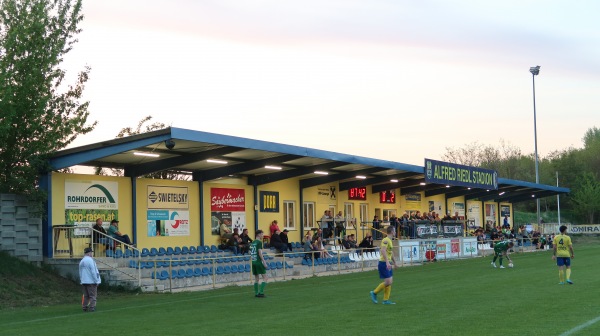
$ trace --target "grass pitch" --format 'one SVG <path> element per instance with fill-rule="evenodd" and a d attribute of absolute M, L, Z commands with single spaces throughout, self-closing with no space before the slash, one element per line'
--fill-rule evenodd
<path fill-rule="evenodd" d="M 398 304 L 386 306 L 370 302 L 369 293 L 380 281 L 376 271 L 295 280 L 284 282 L 280 279 L 267 285 L 264 299 L 254 298 L 252 286 L 233 286 L 209 291 L 166 294 L 144 294 L 113 298 L 99 297 L 96 313 L 83 313 L 80 307 L 81 293 L 73 292 L 73 304 L 46 307 L 22 308 L 0 311 L 0 330 L 3 335 L 62 335 L 69 334 L 114 335 L 303 335 L 368 335 L 386 333 L 395 335 L 600 335 L 600 270 L 598 266 L 599 244 L 575 245 L 575 258 L 572 265 L 574 285 L 558 285 L 558 271 L 549 251 L 511 255 L 516 267 L 512 269 L 495 269 L 490 266 L 491 257 L 437 262 L 419 266 L 398 268 L 394 272 L 392 299 Z"/>

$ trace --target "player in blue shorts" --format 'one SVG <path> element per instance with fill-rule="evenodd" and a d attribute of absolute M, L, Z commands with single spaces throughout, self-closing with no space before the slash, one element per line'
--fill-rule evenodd
<path fill-rule="evenodd" d="M 378 265 L 378 269 L 380 278 L 385 280 L 377 286 L 378 287 L 369 293 L 374 304 L 378 303 L 377 294 L 383 290 L 384 291 L 384 295 L 382 304 L 396 304 L 390 300 L 391 290 L 393 279 L 393 268 L 397 267 L 394 257 L 392 239 L 395 235 L 395 227 L 391 225 L 386 228 L 387 236 L 382 240 L 380 252 L 381 256 Z"/>
<path fill-rule="evenodd" d="M 567 226 L 563 225 L 559 229 L 560 233 L 561 234 L 557 235 L 553 241 L 553 260 L 556 260 L 559 271 L 559 284 L 561 285 L 565 283 L 565 268 L 566 270 L 566 281 L 569 285 L 574 283 L 570 280 L 571 270 L 571 259 L 574 258 L 574 253 L 571 238 L 566 234 Z"/>

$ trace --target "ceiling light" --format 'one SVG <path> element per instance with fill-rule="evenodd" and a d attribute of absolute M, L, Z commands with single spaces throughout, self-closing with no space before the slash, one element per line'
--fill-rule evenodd
<path fill-rule="evenodd" d="M 446 188 L 450 188 L 450 185 L 446 185 Z"/>
<path fill-rule="evenodd" d="M 503 192 L 499 193 L 499 196 L 503 196 L 501 195 L 505 194 L 504 190 Z"/>
<path fill-rule="evenodd" d="M 396 183 L 399 181 L 397 179 L 393 179 L 389 181 L 392 181 L 390 182 Z"/>
<path fill-rule="evenodd" d="M 155 157 L 159 157 L 160 155 L 155 153 L 141 152 L 135 152 L 132 154 L 139 156 Z"/>
<path fill-rule="evenodd" d="M 366 179 L 366 176 L 361 175 L 357 175 L 356 178 L 359 179 Z"/>
<path fill-rule="evenodd" d="M 422 186 L 427 185 L 425 184 L 427 183 L 423 182 L 418 183 Z"/>
<path fill-rule="evenodd" d="M 471 190 L 471 187 L 468 187 L 468 190 Z"/>
<path fill-rule="evenodd" d="M 275 166 L 267 165 L 263 168 L 275 170 L 281 170 L 282 168 L 283 167 Z"/>
<path fill-rule="evenodd" d="M 208 159 L 205 161 L 212 163 L 222 164 L 226 164 L 229 162 L 222 160 L 216 160 L 212 159 Z"/>
<path fill-rule="evenodd" d="M 316 171 L 313 173 L 317 174 L 322 175 L 328 175 L 328 172 L 322 171 Z"/>

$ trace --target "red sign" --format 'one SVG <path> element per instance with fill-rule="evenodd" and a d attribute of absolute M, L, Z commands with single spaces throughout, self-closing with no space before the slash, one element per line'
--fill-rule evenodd
<path fill-rule="evenodd" d="M 366 187 L 357 187 L 353 188 L 348 189 L 348 199 L 351 200 L 366 200 L 366 196 L 367 190 L 366 192 Z"/>
<path fill-rule="evenodd" d="M 245 190 L 243 189 L 215 188 L 211 188 L 211 211 L 216 211 L 220 212 L 227 211 L 245 211 Z"/>

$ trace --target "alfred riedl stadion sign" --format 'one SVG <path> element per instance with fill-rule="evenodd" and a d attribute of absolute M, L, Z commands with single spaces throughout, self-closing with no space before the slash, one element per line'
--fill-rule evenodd
<path fill-rule="evenodd" d="M 497 172 L 493 170 L 456 164 L 445 162 L 425 159 L 425 183 L 447 184 L 446 185 L 467 187 L 484 189 L 489 190 L 498 190 L 498 181 Z"/>

